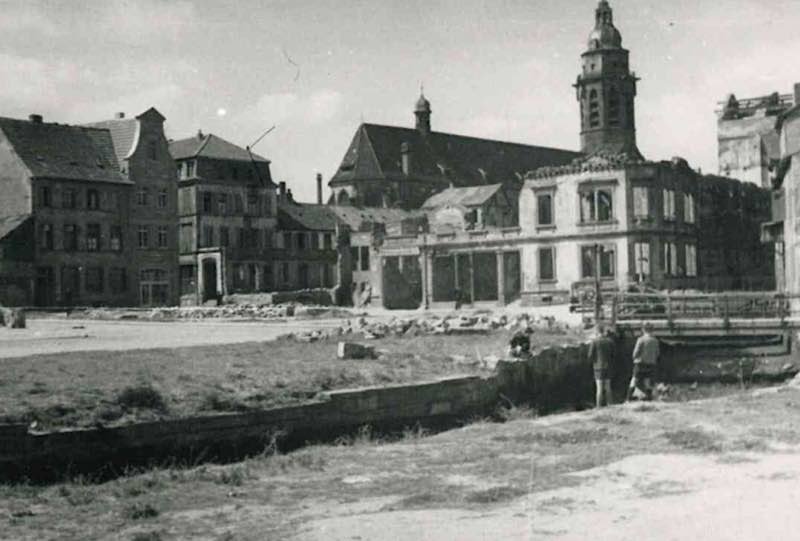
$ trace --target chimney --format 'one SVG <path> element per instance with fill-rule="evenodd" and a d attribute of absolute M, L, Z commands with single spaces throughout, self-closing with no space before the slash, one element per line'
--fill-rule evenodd
<path fill-rule="evenodd" d="M 316 176 L 317 200 L 317 204 L 322 205 L 323 203 L 323 178 L 321 173 L 317 173 Z"/>
<path fill-rule="evenodd" d="M 291 189 L 288 189 L 286 193 L 286 197 L 288 202 L 293 202 L 293 195 Z"/>
<path fill-rule="evenodd" d="M 30 114 L 29 117 L 29 121 L 35 123 L 40 124 L 43 122 L 43 118 L 41 114 Z"/>
<path fill-rule="evenodd" d="M 401 145 L 402 172 L 407 176 L 411 174 L 412 168 L 412 148 L 410 144 L 404 141 Z"/>
<path fill-rule="evenodd" d="M 118 119 L 124 119 L 125 117 L 125 113 L 123 112 L 118 112 L 115 114 L 115 118 Z"/>
<path fill-rule="evenodd" d="M 800 105 L 800 81 L 799 83 L 795 83 L 794 88 L 794 104 L 795 106 Z"/>
<path fill-rule="evenodd" d="M 198 140 L 202 140 L 205 137 L 201 129 L 198 129 L 197 136 Z"/>
<path fill-rule="evenodd" d="M 281 202 L 285 202 L 286 198 L 286 182 L 282 181 L 280 182 L 279 183 L 279 201 Z"/>

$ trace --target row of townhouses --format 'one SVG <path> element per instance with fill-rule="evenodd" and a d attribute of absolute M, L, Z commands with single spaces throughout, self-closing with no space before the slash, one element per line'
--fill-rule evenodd
<path fill-rule="evenodd" d="M 598 273 L 603 289 L 620 290 L 639 284 L 655 288 L 707 290 L 770 289 L 790 283 L 800 290 L 798 278 L 793 276 L 794 217 L 783 201 L 793 201 L 785 179 L 792 177 L 797 113 L 795 96 L 776 95 L 743 101 L 729 96 L 718 113 L 720 176 L 701 174 L 680 158 L 656 161 L 644 158 L 636 143 L 635 101 L 638 82 L 607 1 L 600 0 L 575 88 L 579 112 L 581 151 L 497 141 L 433 131 L 431 102 L 421 95 L 414 108 L 415 126 L 410 128 L 364 123 L 358 127 L 329 185 L 330 197 L 325 201 L 321 174 L 316 177 L 317 202 L 297 203 L 285 183 L 273 181 L 269 160 L 210 133 L 169 142 L 164 134 L 164 117 L 156 110 L 79 127 L 48 123 L 35 114 L 27 120 L 0 119 L 0 304 L 39 305 L 159 305 L 215 303 L 227 295 L 322 289 L 338 304 L 379 304 L 388 308 L 413 308 L 441 303 L 559 303 L 593 289 Z"/>

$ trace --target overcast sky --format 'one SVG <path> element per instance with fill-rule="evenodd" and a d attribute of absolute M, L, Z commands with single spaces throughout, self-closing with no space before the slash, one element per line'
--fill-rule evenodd
<path fill-rule="evenodd" d="M 320 170 L 327 180 L 335 172 L 357 126 L 362 121 L 403 126 L 413 126 L 413 108 L 422 81 L 433 107 L 433 130 L 571 149 L 579 147 L 578 107 L 573 88 L 594 15 L 596 0 L 123 0 L 0 1 L 0 116 L 24 117 L 35 111 L 50 121 L 82 123 L 109 118 L 119 110 L 133 116 L 153 105 L 167 117 L 167 137 L 183 138 L 203 129 L 245 147 L 271 126 L 277 126 L 254 150 L 272 160 L 275 180 L 286 180 L 298 199 L 314 200 L 314 173 Z M 793 83 L 800 80 L 795 54 L 800 48 L 800 2 L 786 0 L 611 0 L 616 23 L 631 54 L 631 65 L 641 78 L 637 107 L 638 143 L 644 155 L 655 160 L 680 155 L 705 171 L 716 171 L 716 103 L 732 92 L 741 97 L 791 91 Z"/>

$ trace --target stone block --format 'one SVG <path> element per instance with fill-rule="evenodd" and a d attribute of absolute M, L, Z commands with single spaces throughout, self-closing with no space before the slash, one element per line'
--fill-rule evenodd
<path fill-rule="evenodd" d="M 338 342 L 338 348 L 337 355 L 339 359 L 353 359 L 357 360 L 364 359 L 376 359 L 378 355 L 374 347 L 350 342 Z"/>

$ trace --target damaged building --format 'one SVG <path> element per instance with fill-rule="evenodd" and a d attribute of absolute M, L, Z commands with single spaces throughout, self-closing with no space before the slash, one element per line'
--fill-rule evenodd
<path fill-rule="evenodd" d="M 565 302 L 594 288 L 596 273 L 605 290 L 623 290 L 636 283 L 659 289 L 736 290 L 774 288 L 771 248 L 760 243 L 759 225 L 770 218 L 770 194 L 758 183 L 700 174 L 679 157 L 666 161 L 645 160 L 636 143 L 635 102 L 638 79 L 629 67 L 629 52 L 624 48 L 608 2 L 600 0 L 575 89 L 580 107 L 581 152 L 568 163 L 545 164 L 527 169 L 518 190 L 508 191 L 486 185 L 471 192 L 457 184 L 430 197 L 422 206 L 428 219 L 422 234 L 407 231 L 382 239 L 384 288 L 397 289 L 384 297 L 386 307 L 430 306 L 439 303 L 508 303 L 519 299 L 526 304 Z M 489 194 L 514 194 L 501 220 L 491 219 L 503 205 Z M 494 208 L 482 207 L 491 202 Z"/>

